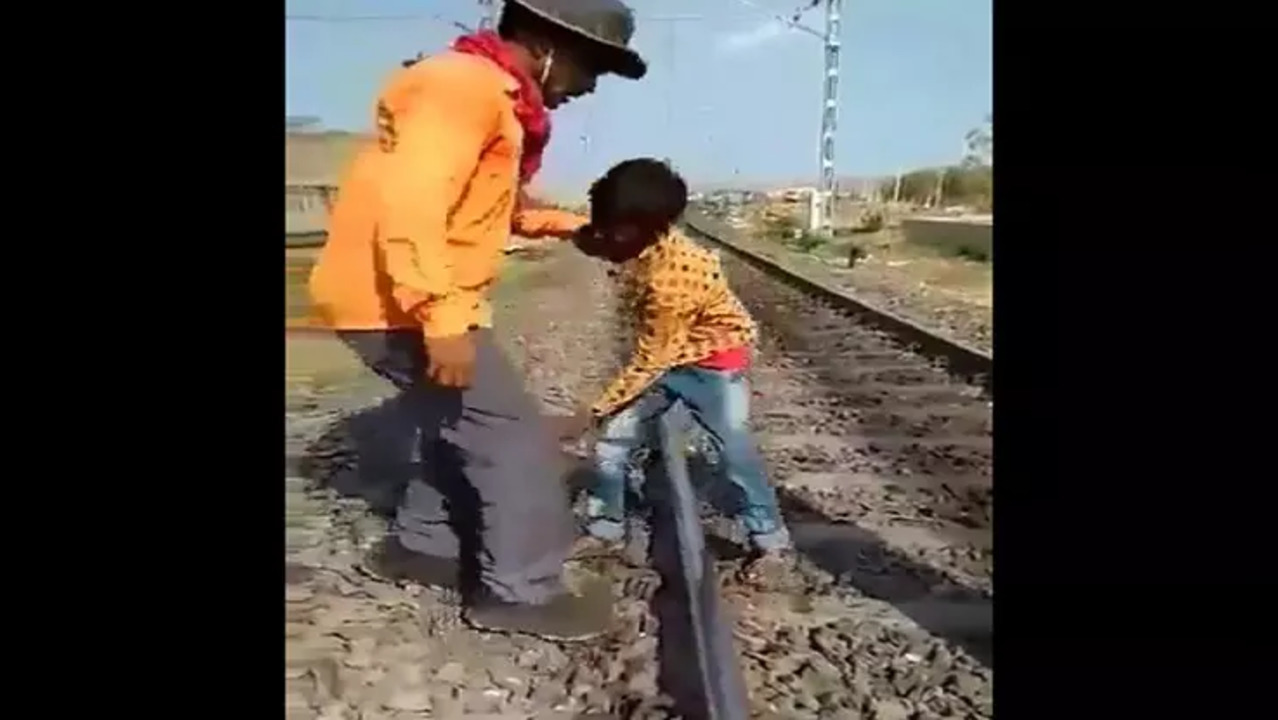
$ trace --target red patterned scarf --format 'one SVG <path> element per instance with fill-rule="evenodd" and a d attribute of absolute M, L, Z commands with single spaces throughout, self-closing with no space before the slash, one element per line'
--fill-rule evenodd
<path fill-rule="evenodd" d="M 551 129 L 550 118 L 538 83 L 518 66 L 515 55 L 505 41 L 492 31 L 481 31 L 457 39 L 452 46 L 455 51 L 484 57 L 499 66 L 518 82 L 519 90 L 516 96 L 514 112 L 523 129 L 523 145 L 520 164 L 520 179 L 521 185 L 529 182 L 541 167 L 543 152 L 548 143 Z"/>

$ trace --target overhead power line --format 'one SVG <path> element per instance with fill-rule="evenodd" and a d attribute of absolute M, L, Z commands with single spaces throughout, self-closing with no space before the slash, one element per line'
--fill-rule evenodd
<path fill-rule="evenodd" d="M 817 6 L 821 0 L 809 0 L 808 4 L 795 9 L 788 16 L 777 13 L 750 0 L 735 0 L 744 7 L 751 8 L 754 12 L 765 15 L 783 24 L 793 30 L 797 30 L 824 39 L 824 33 L 803 24 L 799 21 L 803 14 Z"/>

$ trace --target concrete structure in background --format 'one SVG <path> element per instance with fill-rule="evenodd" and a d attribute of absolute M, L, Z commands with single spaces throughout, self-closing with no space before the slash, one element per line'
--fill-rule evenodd
<path fill-rule="evenodd" d="M 319 118 L 312 116 L 285 116 L 285 125 L 286 131 L 313 131 L 319 128 Z"/>
<path fill-rule="evenodd" d="M 336 187 L 346 168 L 360 148 L 373 141 L 373 136 L 339 131 L 308 131 L 300 128 L 312 124 L 286 117 L 286 126 L 295 130 L 286 132 L 285 163 L 285 196 L 286 246 L 304 246 L 322 243 L 328 219 L 328 213 L 336 193 Z M 547 196 L 534 187 L 530 193 L 533 197 L 563 205 L 585 205 L 584 196 L 567 200 L 560 194 Z"/>
<path fill-rule="evenodd" d="M 285 158 L 285 203 L 286 245 L 307 245 L 322 242 L 335 187 L 347 166 L 361 146 L 372 141 L 372 136 L 346 132 L 297 130 L 286 133 Z"/>
<path fill-rule="evenodd" d="M 322 186 L 290 185 L 286 184 L 285 195 L 286 245 L 295 244 L 310 244 L 321 240 L 326 228 L 329 209 L 334 193 L 334 188 Z"/>
<path fill-rule="evenodd" d="M 817 192 L 816 188 L 807 186 L 803 187 L 784 187 L 771 190 L 766 193 L 767 197 L 772 200 L 796 203 L 809 199 Z"/>
<path fill-rule="evenodd" d="M 906 242 L 939 250 L 954 255 L 961 255 L 977 259 L 993 260 L 992 234 L 993 230 L 993 217 L 985 216 L 930 217 L 916 217 L 902 219 L 901 226 Z"/>
<path fill-rule="evenodd" d="M 363 144 L 372 142 L 372 137 L 368 135 L 336 131 L 318 132 L 286 132 L 285 161 L 285 171 L 286 185 L 335 185 L 356 152 Z"/>

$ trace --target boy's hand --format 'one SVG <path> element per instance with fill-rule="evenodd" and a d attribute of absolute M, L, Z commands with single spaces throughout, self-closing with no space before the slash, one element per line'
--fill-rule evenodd
<path fill-rule="evenodd" d="M 459 335 L 440 337 L 426 337 L 425 342 L 428 359 L 428 376 L 436 383 L 445 387 L 464 388 L 469 387 L 473 377 L 475 350 L 471 336 L 468 332 Z"/>

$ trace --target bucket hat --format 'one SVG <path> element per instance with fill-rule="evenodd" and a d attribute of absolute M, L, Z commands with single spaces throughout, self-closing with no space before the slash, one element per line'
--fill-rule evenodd
<path fill-rule="evenodd" d="M 640 79 L 646 74 L 647 64 L 638 53 L 629 46 L 635 27 L 634 16 L 629 7 L 619 0 L 507 0 L 508 3 L 518 5 L 538 16 L 590 41 L 598 51 L 606 71 L 631 79 Z"/>

